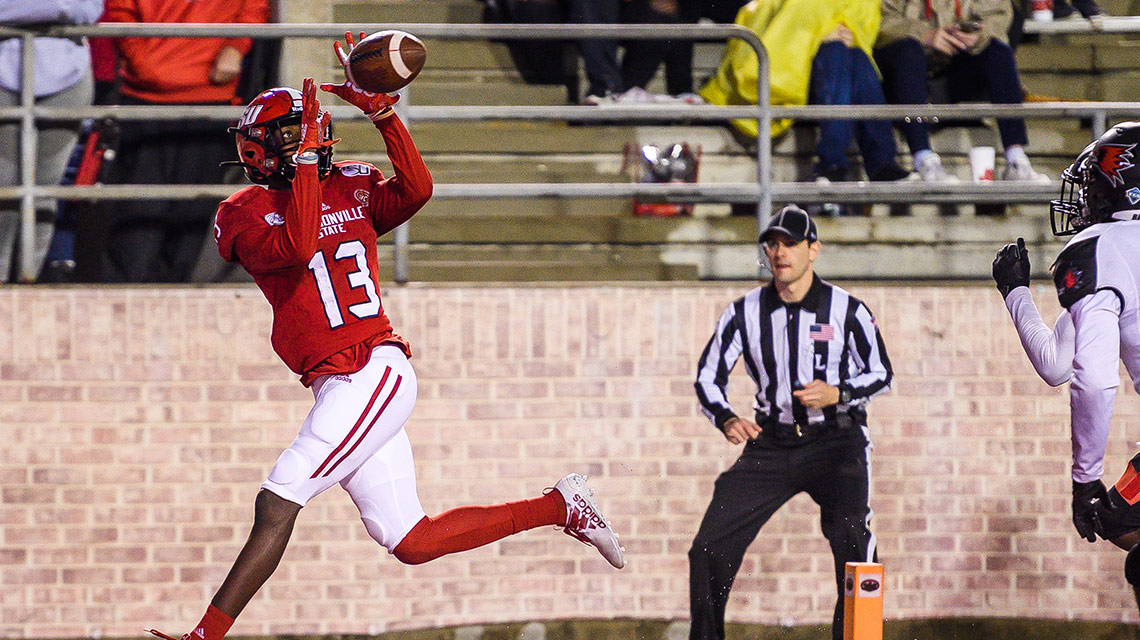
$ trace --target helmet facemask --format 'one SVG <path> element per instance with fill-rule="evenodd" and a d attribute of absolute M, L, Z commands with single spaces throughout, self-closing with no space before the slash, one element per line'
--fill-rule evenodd
<path fill-rule="evenodd" d="M 274 189 L 287 189 L 295 173 L 295 167 L 293 159 L 301 141 L 301 130 L 300 93 L 292 89 L 272 89 L 258 96 L 247 108 L 239 125 L 228 130 L 234 134 L 239 161 L 227 163 L 242 166 L 248 179 L 255 184 L 266 185 Z M 332 166 L 332 146 L 318 148 L 318 174 L 322 179 L 330 173 Z M 322 110 L 318 115 L 319 141 L 332 140 L 332 126 L 330 113 Z"/>
<path fill-rule="evenodd" d="M 1084 187 L 1088 161 L 1086 156 L 1064 170 L 1061 176 L 1061 191 L 1060 198 L 1050 201 L 1050 218 L 1053 235 L 1058 236 L 1066 236 L 1074 234 L 1093 223 L 1088 218 L 1088 213 L 1084 198 Z"/>

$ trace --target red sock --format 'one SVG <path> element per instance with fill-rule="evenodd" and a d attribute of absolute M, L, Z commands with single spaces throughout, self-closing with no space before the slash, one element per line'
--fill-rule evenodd
<path fill-rule="evenodd" d="M 499 505 L 482 507 L 472 506 L 455 508 L 435 517 L 425 517 L 407 534 L 394 551 L 394 555 L 402 562 L 409 564 L 420 564 L 448 554 L 471 549 L 496 541 L 512 534 L 541 526 L 566 524 L 566 504 L 558 491 L 552 491 L 542 497 Z"/>
<path fill-rule="evenodd" d="M 233 624 L 234 619 L 212 605 L 209 605 L 201 621 L 189 635 L 191 640 L 197 640 L 200 638 L 204 640 L 222 640 Z"/>
<path fill-rule="evenodd" d="M 542 526 L 551 525 L 565 525 L 567 518 L 567 511 L 565 502 L 560 492 L 553 490 L 539 498 L 511 502 L 506 505 L 511 510 L 511 514 L 515 524 L 514 533 Z"/>

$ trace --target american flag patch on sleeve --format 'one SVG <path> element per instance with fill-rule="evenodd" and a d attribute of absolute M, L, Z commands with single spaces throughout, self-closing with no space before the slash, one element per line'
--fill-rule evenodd
<path fill-rule="evenodd" d="M 809 328 L 809 338 L 814 341 L 830 341 L 834 339 L 835 335 L 834 327 L 829 324 L 811 324 Z"/>

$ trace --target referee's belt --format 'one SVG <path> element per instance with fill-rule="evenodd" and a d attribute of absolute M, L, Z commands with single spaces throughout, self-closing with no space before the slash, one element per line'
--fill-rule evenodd
<path fill-rule="evenodd" d="M 784 423 L 757 412 L 756 417 L 756 424 L 761 427 L 762 432 L 761 436 L 776 441 L 784 442 L 811 439 L 829 432 L 847 429 L 863 423 L 848 413 L 839 413 L 834 420 L 828 420 L 817 422 Z"/>

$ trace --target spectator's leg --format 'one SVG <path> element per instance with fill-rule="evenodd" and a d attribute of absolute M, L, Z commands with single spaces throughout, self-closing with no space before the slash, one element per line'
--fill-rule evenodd
<path fill-rule="evenodd" d="M 693 76 L 694 72 L 693 66 L 694 44 L 692 40 L 680 40 L 675 42 L 665 61 L 666 89 L 672 95 L 677 95 L 694 92 Z M 703 7 L 703 0 L 677 0 L 679 8 L 679 22 L 686 24 L 695 24 L 700 20 Z"/>
<path fill-rule="evenodd" d="M 166 182 L 172 184 L 223 184 L 225 171 L 219 164 L 233 155 L 232 139 L 213 123 L 202 121 L 190 124 L 187 135 L 178 136 L 172 133 L 162 152 Z M 212 220 L 217 208 L 217 201 L 213 199 L 182 200 L 171 203 L 172 215 L 169 219 L 167 233 L 162 246 L 161 260 L 162 268 L 157 277 L 161 282 L 187 282 L 200 254 L 204 239 L 212 229 Z"/>
<path fill-rule="evenodd" d="M 622 60 L 622 76 L 625 89 L 636 87 L 645 88 L 664 60 L 673 55 L 676 43 L 668 41 L 631 40 L 625 43 L 625 54 Z M 680 7 L 677 0 L 631 0 L 625 22 L 640 24 L 678 24 L 680 20 Z M 691 67 L 687 72 L 691 77 Z"/>
<path fill-rule="evenodd" d="M 910 38 L 905 38 L 874 51 L 875 61 L 883 75 L 883 89 L 887 101 L 892 104 L 915 104 L 920 105 L 929 103 L 929 92 L 927 74 L 927 65 L 923 48 L 917 40 Z M 914 121 L 902 125 L 911 154 L 930 149 L 929 129 L 925 123 Z"/>
<path fill-rule="evenodd" d="M 888 167 L 896 164 L 896 156 L 897 150 L 891 121 L 877 120 L 862 120 L 855 123 L 855 136 L 864 160 L 864 168 L 869 178 L 879 175 Z M 863 51 L 857 48 L 848 48 L 847 52 L 851 59 L 852 87 L 852 104 L 865 105 L 885 105 L 885 99 L 880 81 L 870 60 Z"/>
<path fill-rule="evenodd" d="M 811 105 L 852 105 L 852 79 L 851 58 L 845 45 L 837 40 L 822 44 L 813 60 L 810 79 L 809 98 Z M 849 166 L 847 152 L 854 135 L 854 123 L 849 120 L 824 119 L 819 121 L 819 136 L 817 145 L 818 165 L 816 171 L 818 175 L 828 177 L 841 171 L 845 174 Z"/>
<path fill-rule="evenodd" d="M 604 96 L 609 93 L 620 93 L 622 89 L 622 76 L 618 61 L 618 42 L 614 40 L 580 40 L 578 44 L 583 60 L 588 83 L 587 95 Z M 618 24 L 620 15 L 619 10 L 619 0 L 569 0 L 569 22 L 573 24 Z"/>
<path fill-rule="evenodd" d="M 101 274 L 106 282 L 125 282 L 130 283 L 157 282 L 155 275 L 161 271 L 159 257 L 165 233 L 165 223 L 146 211 L 144 217 L 134 218 L 124 218 L 121 214 L 130 211 L 137 211 L 136 203 L 123 201 L 109 204 L 122 206 L 123 212 L 115 215 L 108 237 L 106 273 Z"/>
<path fill-rule="evenodd" d="M 37 185 L 58 185 L 77 136 L 75 125 L 42 127 L 37 138 L 37 155 L 35 181 Z M 19 236 L 21 224 L 21 212 L 18 202 L 0 207 L 0 282 L 6 282 L 17 277 L 16 268 Z M 5 151 L 0 157 L 0 185 L 15 186 L 21 183 L 20 146 L 20 128 L 18 124 L 5 124 L 0 127 L 0 145 Z M 50 201 L 37 203 L 34 237 L 33 265 L 35 273 L 39 270 L 52 233 L 55 203 Z M 38 106 L 80 106 L 90 104 L 92 97 L 92 79 L 89 71 L 78 83 L 57 93 L 37 100 Z M 18 106 L 19 93 L 0 89 L 0 106 Z"/>
<path fill-rule="evenodd" d="M 108 282 L 159 282 L 162 270 L 159 258 L 165 232 L 165 218 L 171 214 L 176 201 L 158 201 L 137 200 L 107 202 L 102 204 L 100 214 L 107 216 L 108 226 L 105 259 L 95 275 Z M 165 184 L 169 182 L 163 148 L 168 136 L 158 133 L 159 125 L 152 122 L 124 122 L 121 131 L 121 144 L 108 180 L 112 184 Z"/>
<path fill-rule="evenodd" d="M 962 82 L 967 84 L 971 75 L 979 78 L 988 92 L 991 102 L 998 104 L 1021 104 L 1023 100 L 1022 87 L 1012 49 L 1004 43 L 993 39 L 988 46 L 975 56 L 957 56 L 968 60 L 970 69 L 966 70 L 966 63 L 953 65 L 953 69 L 963 77 Z M 1020 118 L 1006 118 L 997 120 L 1002 146 L 1007 149 L 1014 145 L 1026 145 L 1028 141 L 1025 120 Z"/>

